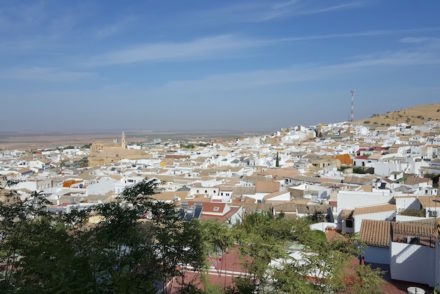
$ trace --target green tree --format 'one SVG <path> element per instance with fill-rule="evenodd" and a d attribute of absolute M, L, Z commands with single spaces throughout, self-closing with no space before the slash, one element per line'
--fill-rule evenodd
<path fill-rule="evenodd" d="M 209 221 L 201 223 L 201 228 L 203 244 L 205 253 L 205 261 L 209 267 L 209 262 L 208 257 L 221 257 L 221 263 L 219 272 L 219 276 L 221 276 L 225 267 L 227 267 L 226 260 L 223 256 L 227 251 L 234 243 L 232 232 L 227 224 L 216 221 Z M 226 288 L 224 282 L 223 286 L 224 290 Z M 225 281 L 227 276 L 225 272 Z"/>
<path fill-rule="evenodd" d="M 185 222 L 178 217 L 176 208 L 172 205 L 151 201 L 150 195 L 154 193 L 155 185 L 154 181 L 145 181 L 126 189 L 116 202 L 102 204 L 87 210 L 76 211 L 61 215 L 48 212 L 47 203 L 44 197 L 35 193 L 24 202 L 20 201 L 8 205 L 0 204 L 0 237 L 1 278 L 0 288 L 3 292 L 44 293 L 65 292 L 90 293 L 112 292 L 119 293 L 151 293 L 156 291 L 158 282 L 165 284 L 176 276 L 183 276 L 186 266 L 198 271 L 203 265 L 202 239 L 198 222 Z M 95 225 L 91 225 L 86 221 L 92 216 L 98 216 L 103 220 Z M 182 289 L 191 289 L 182 279 Z"/>

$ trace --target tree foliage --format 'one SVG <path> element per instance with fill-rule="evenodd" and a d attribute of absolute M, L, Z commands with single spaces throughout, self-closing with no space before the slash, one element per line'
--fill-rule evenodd
<path fill-rule="evenodd" d="M 60 214 L 51 211 L 50 203 L 41 195 L 35 192 L 24 201 L 18 201 L 0 205 L 0 293 L 153 293 L 158 291 L 167 292 L 169 281 L 178 281 L 182 293 L 201 293 L 191 281 L 186 281 L 185 270 L 200 271 L 206 293 L 295 293 L 335 292 L 372 293 L 379 290 L 381 280 L 379 272 L 368 267 L 357 267 L 348 284 L 346 274 L 347 260 L 360 253 L 355 239 L 344 239 L 329 243 L 321 232 L 310 231 L 309 220 L 293 220 L 283 217 L 276 218 L 267 213 L 257 213 L 246 215 L 240 223 L 232 227 L 218 222 L 183 221 L 173 204 L 153 201 L 150 196 L 155 193 L 156 183 L 146 180 L 124 190 L 117 201 Z M 223 289 L 210 284 L 203 272 L 209 268 L 209 258 L 222 257 L 233 247 L 240 252 L 243 265 L 250 274 L 234 279 L 235 288 Z M 222 271 L 228 268 L 226 257 L 221 259 L 219 275 L 227 275 Z M 91 223 L 92 219 L 100 219 L 98 223 Z M 297 251 L 301 251 L 301 259 L 297 258 Z"/>
<path fill-rule="evenodd" d="M 203 265 L 200 228 L 198 222 L 185 222 L 180 219 L 175 206 L 151 201 L 150 195 L 154 193 L 155 183 L 151 181 L 144 181 L 125 190 L 118 201 L 99 205 L 89 209 L 62 214 L 50 213 L 47 202 L 44 197 L 36 193 L 26 200 L 6 205 L 0 203 L 1 292 L 36 293 L 153 293 L 160 289 L 165 290 L 165 286 L 172 278 L 183 275 L 183 266 L 187 265 L 199 270 Z M 97 224 L 89 224 L 88 219 L 94 216 L 103 220 Z"/>

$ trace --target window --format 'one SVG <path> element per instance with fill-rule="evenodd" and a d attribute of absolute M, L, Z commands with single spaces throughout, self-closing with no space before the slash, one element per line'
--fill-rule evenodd
<path fill-rule="evenodd" d="M 428 211 L 429 217 L 437 217 L 437 211 L 428 210 L 430 211 Z"/>
<path fill-rule="evenodd" d="M 420 243 L 420 238 L 418 237 L 407 237 L 407 242 L 408 244 L 412 244 L 419 245 Z"/>
<path fill-rule="evenodd" d="M 221 196 L 223 196 L 223 192 L 222 191 Z"/>
<path fill-rule="evenodd" d="M 345 222 L 346 224 L 346 228 L 353 228 L 353 220 L 349 219 L 348 218 Z"/>
<path fill-rule="evenodd" d="M 214 207 L 213 210 L 215 212 L 217 212 L 221 209 L 218 207 Z"/>
<path fill-rule="evenodd" d="M 199 190 L 196 190 L 196 193 L 199 194 Z"/>
<path fill-rule="evenodd" d="M 207 192 L 209 191 L 205 190 L 205 194 L 209 193 Z"/>

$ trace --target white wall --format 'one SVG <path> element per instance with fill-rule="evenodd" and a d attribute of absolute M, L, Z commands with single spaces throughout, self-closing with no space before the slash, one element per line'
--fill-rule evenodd
<path fill-rule="evenodd" d="M 267 202 L 276 201 L 290 201 L 290 192 L 287 192 L 283 194 L 269 199 L 268 201 L 267 199 Z"/>
<path fill-rule="evenodd" d="M 334 223 L 322 222 L 320 223 L 311 224 L 310 227 L 311 230 L 315 230 L 325 232 L 327 228 L 337 229 L 337 225 Z"/>
<path fill-rule="evenodd" d="M 385 212 L 371 213 L 367 214 L 357 215 L 353 217 L 354 219 L 354 232 L 356 233 L 360 232 L 362 221 L 363 220 L 388 220 L 392 219 L 396 212 L 392 211 L 387 211 Z"/>
<path fill-rule="evenodd" d="M 241 206 L 240 206 L 239 210 L 231 217 L 230 225 L 232 226 L 238 223 L 241 223 L 242 221 L 243 210 Z"/>
<path fill-rule="evenodd" d="M 252 198 L 250 199 L 255 199 L 255 203 L 259 202 L 263 202 L 264 196 L 268 195 L 270 193 L 258 193 L 254 194 L 243 194 L 243 197 Z"/>
<path fill-rule="evenodd" d="M 420 203 L 417 199 L 417 197 L 406 197 L 402 198 L 395 198 L 396 204 L 396 208 L 398 212 L 409 209 L 412 210 L 418 210 L 421 208 Z"/>
<path fill-rule="evenodd" d="M 211 197 L 219 195 L 219 188 L 205 187 L 191 187 L 189 195 L 206 195 L 207 197 Z"/>
<path fill-rule="evenodd" d="M 380 176 L 387 177 L 393 172 L 398 172 L 402 171 L 402 166 L 401 164 L 385 162 L 377 162 L 373 164 L 375 174 Z"/>
<path fill-rule="evenodd" d="M 11 188 L 19 190 L 20 189 L 26 189 L 30 191 L 36 191 L 37 189 L 37 182 L 35 181 L 28 181 L 24 182 L 20 182 L 16 185 Z"/>
<path fill-rule="evenodd" d="M 351 191 L 340 191 L 337 196 L 337 213 L 339 214 L 341 210 L 346 209 L 353 210 L 354 208 L 384 204 L 388 203 L 392 198 L 392 196 L 388 190 L 384 190 L 380 192 L 373 192 Z"/>
<path fill-rule="evenodd" d="M 379 247 L 367 246 L 364 250 L 363 254 L 365 259 L 365 262 L 369 263 L 380 264 L 384 264 L 389 265 L 390 263 L 390 248 L 383 248 Z"/>
<path fill-rule="evenodd" d="M 426 218 L 422 217 L 415 217 L 413 216 L 399 215 L 400 214 L 396 215 L 396 222 L 414 221 L 426 220 Z"/>
<path fill-rule="evenodd" d="M 426 284 L 432 287 L 436 281 L 434 280 L 435 274 L 435 249 L 429 247 L 418 245 L 412 245 L 410 244 L 391 242 L 391 262 L 390 264 L 391 278 L 396 280 L 407 281 L 417 283 Z"/>
<path fill-rule="evenodd" d="M 93 195 L 104 195 L 110 192 L 115 190 L 115 186 L 118 182 L 117 181 L 113 179 L 108 177 L 109 178 L 102 178 L 96 183 L 88 185 L 86 189 L 86 196 Z"/>

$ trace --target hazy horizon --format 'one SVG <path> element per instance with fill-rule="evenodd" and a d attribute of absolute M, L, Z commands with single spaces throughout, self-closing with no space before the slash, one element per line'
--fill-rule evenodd
<path fill-rule="evenodd" d="M 185 132 L 205 131 L 265 132 L 299 124 L 305 125 L 348 120 L 350 112 L 350 89 L 356 90 L 356 119 L 420 104 L 439 102 L 440 50 L 440 25 L 437 13 L 440 9 L 440 2 L 381 1 L 373 0 L 347 1 L 189 1 L 151 1 L 127 3 L 114 1 L 97 2 L 45 1 L 0 2 L 0 35 L 3 41 L 0 45 L 0 100 L 2 104 L 0 119 L 0 133 L 88 133 L 100 130 L 141 130 Z"/>

